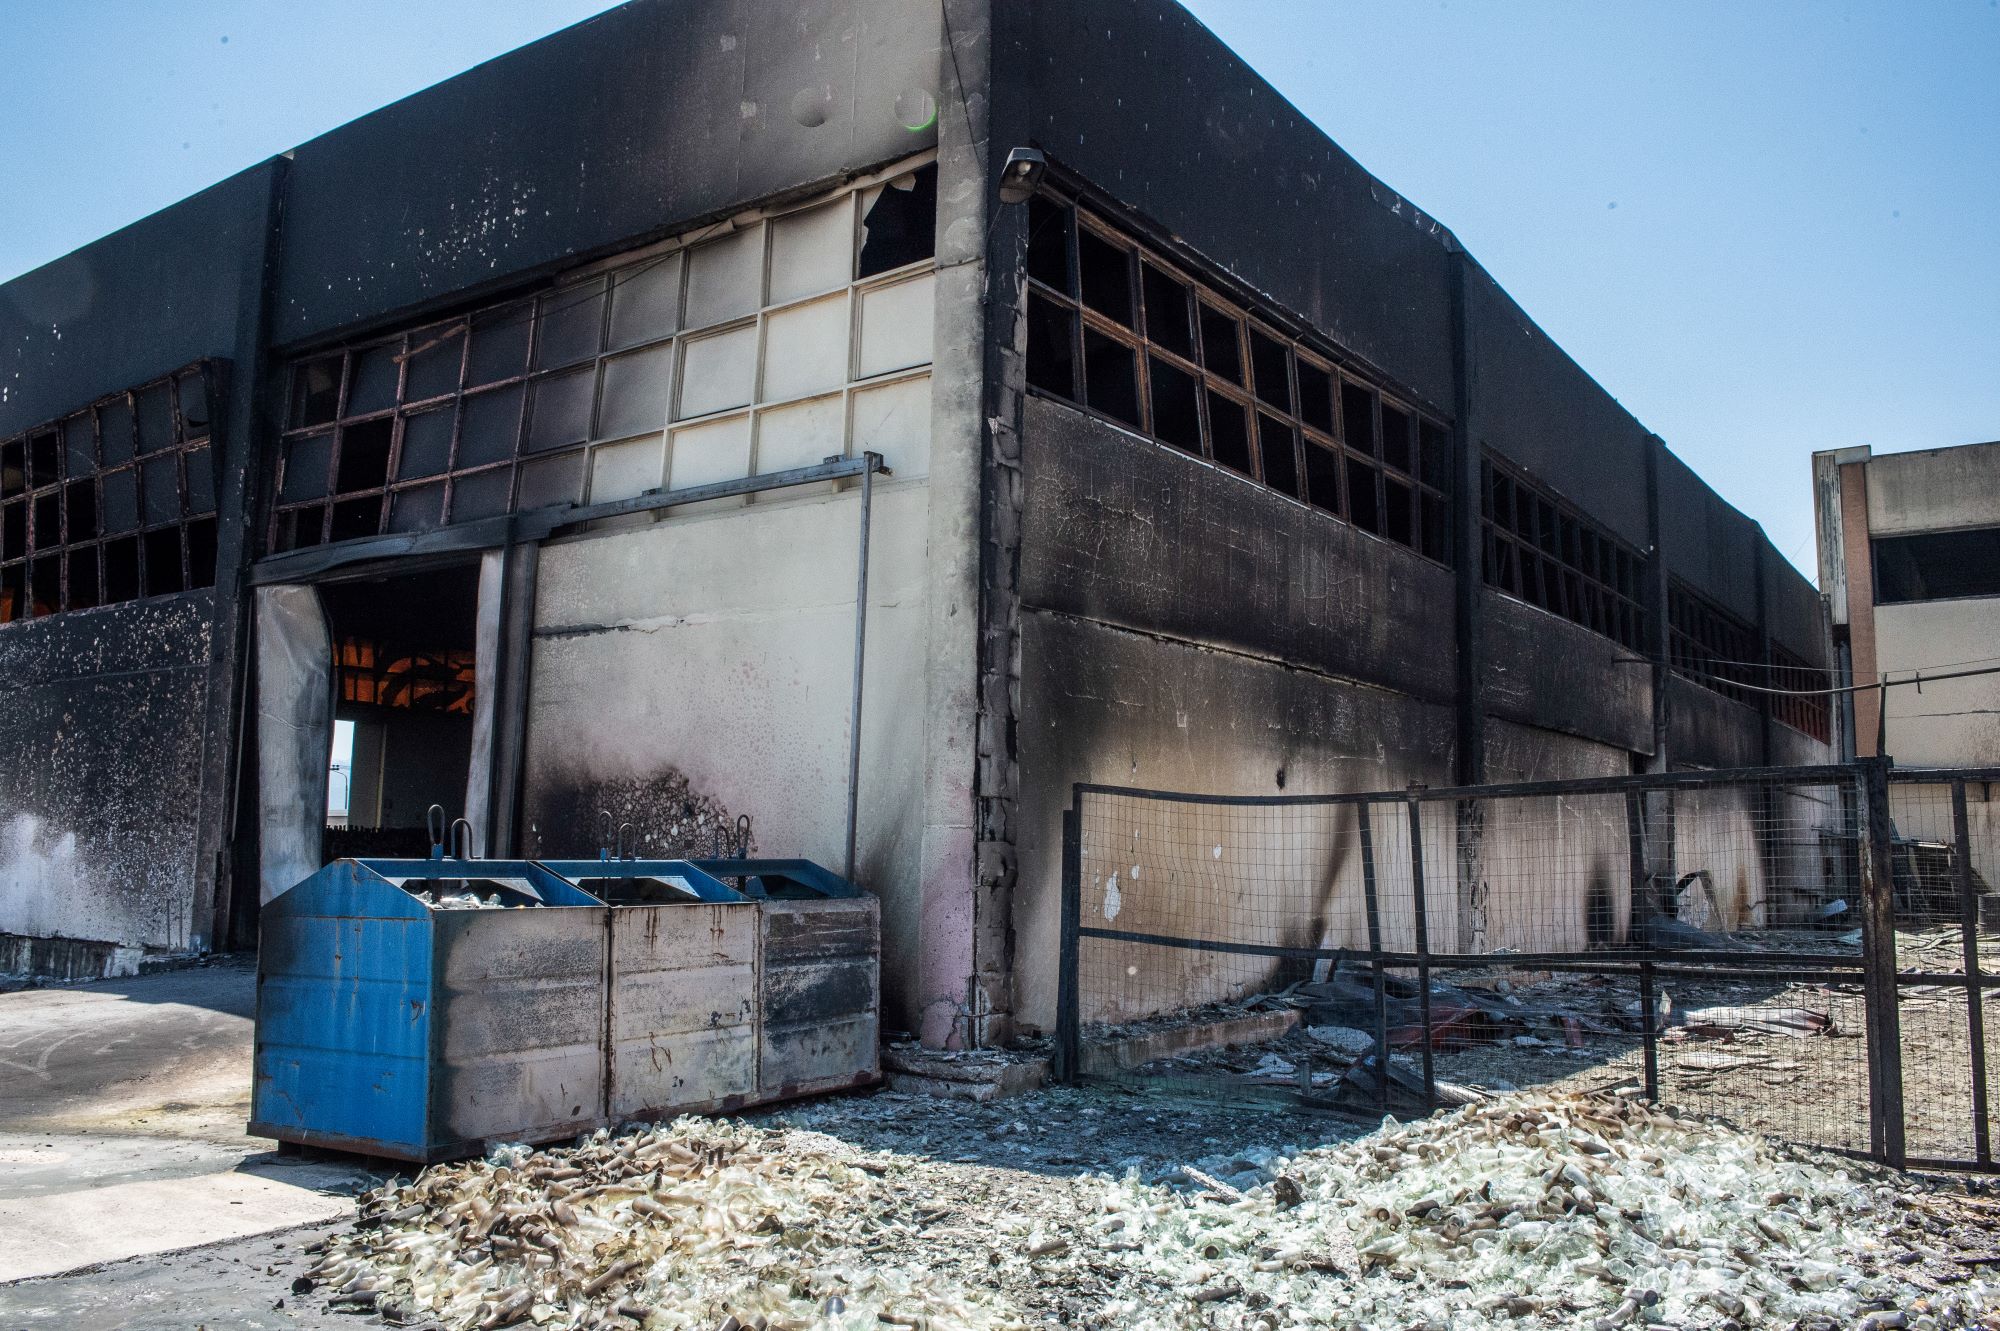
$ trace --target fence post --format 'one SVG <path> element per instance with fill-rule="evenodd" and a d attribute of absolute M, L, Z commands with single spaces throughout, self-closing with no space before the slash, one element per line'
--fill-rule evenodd
<path fill-rule="evenodd" d="M 1387 1037 L 1386 982 L 1376 869 L 1372 835 L 1372 803 L 1365 800 L 1357 804 L 1359 841 L 1362 868 L 1367 929 L 1372 972 L 1376 1071 L 1381 1109 L 1386 1113 L 1389 1107 L 1388 1044 Z"/>
<path fill-rule="evenodd" d="M 1639 968 L 1645 1098 L 1650 1102 L 1658 1101 L 1658 1069 L 1656 1004 L 1651 942 L 1643 942 Z M 1628 925 L 1628 933 L 1643 926 L 1638 912 L 1651 906 L 1648 893 L 1642 794 L 1637 790 L 1626 793 L 1629 868 L 1634 914 Z"/>
<path fill-rule="evenodd" d="M 1951 782 L 1954 858 L 1954 879 L 1961 911 L 1961 939 L 1969 1028 L 1975 1151 L 1979 1165 L 1992 1164 L 1989 1119 L 1982 980 L 1978 949 L 1979 905 L 1972 881 L 1967 803 L 1964 778 Z"/>
<path fill-rule="evenodd" d="M 1888 760 L 1879 758 L 1860 760 L 1865 837 L 1862 924 L 1871 1103 L 1871 1144 L 1877 1157 L 1898 1168 L 1904 1166 L 1906 1156 L 1900 1037 L 1898 974 L 1893 871 L 1892 828 L 1888 794 Z"/>
<path fill-rule="evenodd" d="M 1060 1082 L 1073 1085 L 1079 1080 L 1080 1002 L 1079 992 L 1081 884 L 1080 853 L 1080 820 L 1081 792 L 1074 793 L 1072 807 L 1063 812 L 1058 1005 L 1055 1036 L 1055 1073 Z"/>
<path fill-rule="evenodd" d="M 1417 955 L 1419 1019 L 1425 1110 L 1431 1113 L 1436 1107 L 1428 932 L 1426 918 L 1426 899 L 1421 826 L 1421 802 L 1414 789 L 1407 798 L 1413 893 L 1413 914 Z M 1382 1071 L 1386 1079 L 1386 1063 Z"/>

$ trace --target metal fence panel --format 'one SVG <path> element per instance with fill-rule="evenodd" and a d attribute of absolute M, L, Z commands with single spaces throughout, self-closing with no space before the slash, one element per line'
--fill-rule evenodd
<path fill-rule="evenodd" d="M 1818 1147 L 1976 1166 L 1991 1165 L 1981 993 L 1998 960 L 1977 951 L 1983 871 L 2000 847 L 1982 841 L 1988 791 L 1962 775 L 1930 781 L 1870 763 L 1324 796 L 1222 797 L 1079 785 L 1067 817 L 1059 1058 L 1063 1073 L 1184 1095 L 1300 1105 L 1361 1114 L 1412 1113 L 1517 1086 L 1625 1089 Z M 1933 1061 L 1919 1075 L 1905 1126 L 1902 1084 L 1912 1053 Z"/>

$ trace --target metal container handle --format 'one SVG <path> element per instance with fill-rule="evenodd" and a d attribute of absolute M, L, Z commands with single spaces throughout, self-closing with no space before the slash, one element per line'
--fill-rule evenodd
<path fill-rule="evenodd" d="M 627 850 L 627 831 L 634 831 L 634 825 L 629 821 L 618 824 L 613 859 L 636 859 L 636 835 L 634 835 L 629 854 Z"/>
<path fill-rule="evenodd" d="M 452 858 L 462 860 L 469 860 L 475 858 L 472 854 L 473 829 L 468 819 L 460 817 L 451 824 Z"/>
<path fill-rule="evenodd" d="M 433 803 L 426 812 L 426 823 L 430 841 L 429 859 L 441 860 L 445 857 L 446 823 L 446 811 L 441 804 Z"/>
<path fill-rule="evenodd" d="M 599 810 L 599 843 L 598 855 L 599 861 L 607 861 L 615 858 L 613 846 L 615 835 L 613 817 L 609 810 Z"/>

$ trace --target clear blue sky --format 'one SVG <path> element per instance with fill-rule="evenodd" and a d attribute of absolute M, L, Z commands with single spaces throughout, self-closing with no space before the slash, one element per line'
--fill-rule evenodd
<path fill-rule="evenodd" d="M 2000 0 L 1624 0 L 1192 0 L 1193 11 L 1364 165 L 1451 228 L 1561 345 L 1811 574 L 1813 563 L 1807 460 L 1812 449 L 1866 443 L 1883 452 L 2000 437 Z M 609 6 L 600 0 L 87 0 L 38 5 L 7 5 L 0 113 L 0 280 L 38 265 L 245 166 L 455 72 Z"/>

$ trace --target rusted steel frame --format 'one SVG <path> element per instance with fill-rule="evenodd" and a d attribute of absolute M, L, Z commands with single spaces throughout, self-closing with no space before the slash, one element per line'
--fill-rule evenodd
<path fill-rule="evenodd" d="M 1419 792 L 1412 790 L 1407 799 L 1418 988 L 1419 1021 L 1423 1036 L 1421 1056 L 1425 1111 L 1430 1112 L 1437 1108 L 1433 1042 L 1430 966 L 1421 825 L 1422 799 Z M 1386 1082 L 1387 1065 L 1378 1070 Z"/>
<path fill-rule="evenodd" d="M 858 544 L 854 641 L 849 723 L 850 731 L 845 818 L 845 877 L 855 882 L 858 826 L 858 806 L 870 543 L 872 515 L 872 482 L 882 460 L 879 454 L 868 452 L 863 456 Z"/>
<path fill-rule="evenodd" d="M 1377 878 L 1371 823 L 1372 806 L 1364 804 L 1357 807 L 1358 828 L 1372 983 L 1374 1051 L 1381 1108 L 1387 1113 L 1389 1096 L 1386 981 Z"/>
<path fill-rule="evenodd" d="M 1080 829 L 1083 794 L 1075 791 L 1071 808 L 1063 810 L 1058 992 L 1055 1037 L 1055 1071 L 1059 1081 L 1073 1085 L 1079 1077 L 1080 1001 L 1080 960 L 1081 862 Z"/>
<path fill-rule="evenodd" d="M 1866 855 L 1861 910 L 1868 1036 L 1871 1142 L 1878 1159 L 1902 1168 L 1906 1154 L 1891 845 L 1892 825 L 1888 802 L 1888 760 L 1877 758 L 1858 762 L 1865 823 Z"/>
<path fill-rule="evenodd" d="M 1966 995 L 1972 1086 L 1972 1107 L 1976 1162 L 1983 1166 L 1993 1164 L 1990 1136 L 1982 980 L 1978 949 L 1979 903 L 1972 884 L 1968 811 L 1964 778 L 1950 783 L 1954 841 L 1954 877 L 1960 904 L 1961 943 Z"/>
<path fill-rule="evenodd" d="M 1642 795 L 1639 791 L 1628 791 L 1625 798 L 1631 897 L 1632 927 L 1640 924 L 1639 912 L 1651 906 L 1644 853 Z M 1639 962 L 1639 979 L 1645 1098 L 1649 1101 L 1657 1101 L 1659 1092 L 1658 1057 L 1653 963 L 1649 957 L 1643 957 Z"/>

